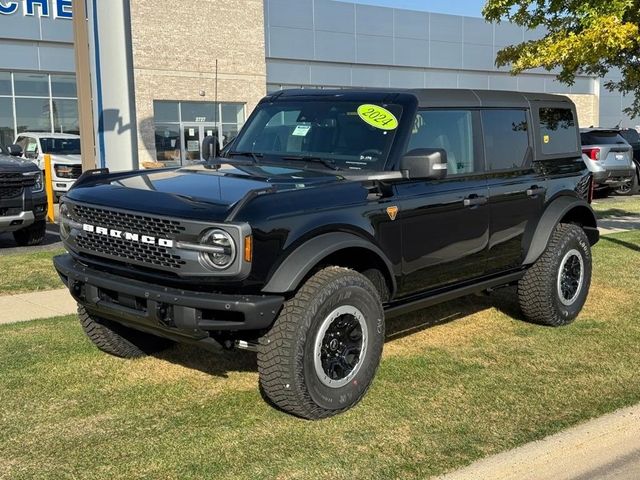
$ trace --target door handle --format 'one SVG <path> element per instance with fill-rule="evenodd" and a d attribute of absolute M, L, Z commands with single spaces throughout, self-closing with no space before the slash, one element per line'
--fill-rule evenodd
<path fill-rule="evenodd" d="M 546 188 L 542 187 L 534 186 L 530 187 L 526 192 L 528 196 L 532 197 L 543 194 L 546 192 Z"/>
<path fill-rule="evenodd" d="M 483 205 L 487 203 L 487 197 L 483 196 L 472 195 L 464 199 L 463 203 L 465 207 L 470 207 L 474 206 Z"/>

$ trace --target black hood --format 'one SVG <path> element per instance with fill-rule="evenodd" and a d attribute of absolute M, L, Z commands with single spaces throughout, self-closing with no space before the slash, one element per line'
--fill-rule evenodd
<path fill-rule="evenodd" d="M 30 160 L 22 160 L 22 159 L 6 155 L 0 154 L 0 172 L 5 173 L 23 173 L 27 172 L 38 171 L 38 167 Z"/>
<path fill-rule="evenodd" d="M 343 180 L 341 176 L 329 170 L 311 170 L 286 166 L 262 165 L 238 165 L 224 164 L 218 169 L 209 168 L 203 164 L 181 168 L 134 172 L 97 177 L 95 181 L 83 182 L 68 193 L 68 198 L 72 200 L 119 209 L 146 212 L 161 215 L 197 219 L 204 219 L 220 221 L 226 218 L 236 203 L 252 191 L 279 191 L 308 189 L 330 184 Z"/>

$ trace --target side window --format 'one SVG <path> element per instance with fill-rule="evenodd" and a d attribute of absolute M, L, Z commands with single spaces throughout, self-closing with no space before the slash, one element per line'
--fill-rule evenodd
<path fill-rule="evenodd" d="M 25 153 L 30 155 L 34 157 L 37 156 L 38 152 L 37 144 L 37 140 L 32 138 L 28 138 L 27 145 L 26 143 Z"/>
<path fill-rule="evenodd" d="M 577 140 L 577 126 L 571 109 L 565 108 L 539 108 L 540 126 L 540 132 L 542 148 L 542 154 L 549 155 L 567 153 L 572 153 L 578 151 Z"/>
<path fill-rule="evenodd" d="M 409 142 L 408 151 L 421 148 L 440 148 L 446 150 L 448 167 L 448 175 L 458 175 L 474 173 L 473 123 L 472 112 L 465 110 L 420 110 L 415 117 L 412 134 Z"/>
<path fill-rule="evenodd" d="M 523 168 L 527 162 L 529 142 L 527 114 L 526 110 L 485 110 L 481 112 L 482 118 L 483 134 L 488 170 L 499 170 Z"/>

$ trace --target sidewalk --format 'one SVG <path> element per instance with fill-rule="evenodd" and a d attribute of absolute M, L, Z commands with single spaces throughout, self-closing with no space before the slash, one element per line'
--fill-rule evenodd
<path fill-rule="evenodd" d="M 598 227 L 602 235 L 627 231 L 636 229 L 640 229 L 640 216 L 623 216 L 621 217 L 610 217 L 598 220 Z"/>
<path fill-rule="evenodd" d="M 71 314 L 76 312 L 77 306 L 67 289 L 65 288 L 56 290 L 26 293 L 16 295 L 0 296 L 0 324 L 11 323 Z"/>
<path fill-rule="evenodd" d="M 438 478 L 442 480 L 576 480 L 635 480 L 640 478 L 640 404 L 620 410 L 569 429 L 547 438 L 479 461 L 465 468 Z"/>

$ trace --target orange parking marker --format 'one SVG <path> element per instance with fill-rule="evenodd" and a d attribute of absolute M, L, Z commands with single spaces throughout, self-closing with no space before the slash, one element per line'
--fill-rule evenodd
<path fill-rule="evenodd" d="M 54 202 L 54 194 L 53 189 L 51 157 L 48 153 L 44 156 L 45 164 L 45 187 L 47 198 L 47 218 L 51 223 L 55 223 Z"/>

